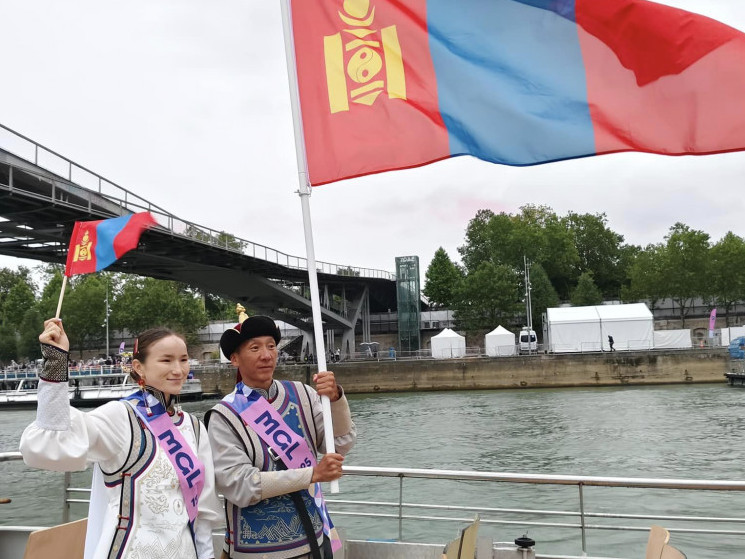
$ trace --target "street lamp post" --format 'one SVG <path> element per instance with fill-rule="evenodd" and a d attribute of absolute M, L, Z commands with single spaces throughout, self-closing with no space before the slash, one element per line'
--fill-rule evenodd
<path fill-rule="evenodd" d="M 110 354 L 109 347 L 109 289 L 108 278 L 106 284 L 106 289 L 105 306 L 106 304 L 105 313 L 106 339 L 106 359 L 108 359 Z"/>
<path fill-rule="evenodd" d="M 524 254 L 524 267 L 525 289 L 525 297 L 527 318 L 526 322 L 528 330 L 528 354 L 532 353 L 531 338 L 533 329 L 532 322 L 532 308 L 531 293 L 530 270 L 530 263 Z"/>

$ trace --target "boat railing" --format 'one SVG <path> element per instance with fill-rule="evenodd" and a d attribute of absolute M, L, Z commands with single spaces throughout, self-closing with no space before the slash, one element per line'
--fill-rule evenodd
<path fill-rule="evenodd" d="M 123 369 L 120 365 L 95 365 L 97 366 L 75 367 L 70 367 L 69 372 L 70 378 L 97 376 L 109 376 L 114 375 L 118 376 L 129 373 L 126 365 Z M 0 371 L 0 381 L 7 381 L 33 379 L 38 380 L 39 369 L 35 369 L 11 371 Z"/>
<path fill-rule="evenodd" d="M 609 477 L 531 474 L 445 470 L 344 466 L 344 478 L 359 476 L 394 479 L 398 481 L 398 499 L 389 501 L 347 500 L 327 495 L 327 502 L 334 517 L 346 516 L 390 519 L 398 522 L 398 541 L 404 541 L 403 521 L 466 523 L 473 521 L 474 514 L 479 514 L 482 525 L 512 525 L 520 527 L 546 527 L 576 530 L 581 535 L 582 554 L 588 554 L 587 534 L 590 530 L 648 532 L 650 524 L 693 523 L 696 527 L 669 527 L 668 531 L 680 533 L 741 536 L 745 543 L 745 518 L 732 516 L 681 515 L 666 514 L 597 512 L 586 509 L 585 488 L 590 487 L 709 491 L 745 491 L 745 481 Z M 551 510 L 527 508 L 502 508 L 407 502 L 404 498 L 405 482 L 416 479 L 503 483 L 576 486 L 576 510 Z M 498 518 L 504 514 L 535 518 L 547 518 L 547 520 L 514 520 Z M 724 529 L 707 526 L 738 525 L 744 529 Z M 650 521 L 639 525 L 620 524 L 633 520 Z M 600 519 L 620 521 L 615 524 L 597 523 Z M 554 556 L 538 554 L 544 559 L 549 559 Z"/>
<path fill-rule="evenodd" d="M 588 510 L 585 499 L 585 489 L 591 487 L 618 488 L 638 488 L 659 490 L 728 491 L 738 492 L 745 491 L 745 481 L 611 477 L 531 474 L 451 470 L 344 466 L 345 478 L 371 477 L 391 480 L 397 483 L 397 499 L 385 501 L 343 499 L 327 494 L 326 498 L 330 511 L 335 518 L 352 517 L 387 519 L 398 523 L 398 541 L 405 541 L 404 521 L 456 523 L 461 526 L 472 521 L 475 514 L 479 514 L 481 525 L 512 525 L 520 528 L 545 527 L 574 530 L 580 532 L 583 557 L 588 555 L 587 534 L 591 530 L 612 531 L 648 531 L 651 524 L 664 524 L 671 533 L 685 533 L 698 535 L 737 536 L 745 538 L 745 518 L 732 516 L 680 515 L 667 514 L 599 512 Z M 413 480 L 444 480 L 460 482 L 479 482 L 567 486 L 576 487 L 576 510 L 552 510 L 529 508 L 502 508 L 468 505 L 409 502 L 404 500 L 405 484 Z M 64 478 L 61 522 L 71 521 L 70 505 L 89 503 L 90 488 L 71 487 L 71 473 L 65 473 Z M 20 452 L 0 452 L 0 463 L 23 459 Z M 547 519 L 545 520 L 511 520 L 498 517 L 505 514 Z M 535 557 L 543 559 L 556 559 L 561 556 L 538 553 Z M 720 529 L 721 524 L 733 524 L 744 529 Z M 624 523 L 608 524 L 596 523 L 602 519 L 619 521 Z M 696 527 L 673 526 L 669 524 L 694 523 Z M 646 521 L 637 525 L 628 524 L 634 520 Z M 354 494 L 354 488 L 348 488 L 350 494 Z"/>

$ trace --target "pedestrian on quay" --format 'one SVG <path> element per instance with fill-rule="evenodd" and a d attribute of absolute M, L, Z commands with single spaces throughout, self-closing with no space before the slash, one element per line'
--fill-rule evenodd
<path fill-rule="evenodd" d="M 22 434 L 20 448 L 25 463 L 32 467 L 58 471 L 79 471 L 94 462 L 93 480 L 85 546 L 85 559 L 123 558 L 174 559 L 213 559 L 212 524 L 222 518 L 214 487 L 214 473 L 211 449 L 204 424 L 181 409 L 176 400 L 189 371 L 187 346 L 182 337 L 165 328 L 154 328 L 140 334 L 135 343 L 131 373 L 142 389 L 122 400 L 110 402 L 87 413 L 70 407 L 68 397 L 69 341 L 60 318 L 46 320 L 39 338 L 44 362 L 40 376 L 36 419 Z"/>
<path fill-rule="evenodd" d="M 611 353 L 613 351 L 615 351 L 614 346 L 614 340 L 612 336 L 610 335 L 608 335 L 608 341 Z"/>
<path fill-rule="evenodd" d="M 343 458 L 356 441 L 356 432 L 344 392 L 329 370 L 314 375 L 315 389 L 300 382 L 278 381 L 273 378 L 281 334 L 271 317 L 253 316 L 224 332 L 220 341 L 221 350 L 237 369 L 239 378 L 235 389 L 205 415 L 215 463 L 216 486 L 225 497 L 227 530 L 222 558 L 234 559 L 287 559 L 292 558 L 331 559 L 336 539 L 320 490 L 320 482 L 328 482 L 341 478 Z M 316 463 L 316 454 L 326 452 L 321 395 L 330 398 L 336 453 L 327 453 Z"/>

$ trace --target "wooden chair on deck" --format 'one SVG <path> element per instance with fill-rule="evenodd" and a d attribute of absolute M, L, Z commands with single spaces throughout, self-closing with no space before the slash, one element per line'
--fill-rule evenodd
<path fill-rule="evenodd" d="M 442 559 L 474 559 L 476 552 L 479 523 L 478 514 L 473 523 L 462 530 L 460 537 L 454 540 L 447 545 L 442 555 Z"/>
<path fill-rule="evenodd" d="M 83 559 L 87 525 L 87 518 L 49 528 L 45 528 L 32 532 L 29 536 L 23 559 L 47 559 L 51 557 L 63 557 L 67 559 Z"/>
<path fill-rule="evenodd" d="M 667 544 L 670 537 L 668 530 L 659 526 L 651 525 L 646 552 L 646 559 L 686 559 L 686 555 L 674 547 Z"/>

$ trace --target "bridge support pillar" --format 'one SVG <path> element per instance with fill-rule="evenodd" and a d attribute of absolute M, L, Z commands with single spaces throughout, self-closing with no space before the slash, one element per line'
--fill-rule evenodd
<path fill-rule="evenodd" d="M 303 362 L 310 354 L 316 355 L 315 347 L 315 343 L 314 336 L 312 331 L 308 331 L 302 330 L 302 342 L 301 349 L 300 358 Z"/>

